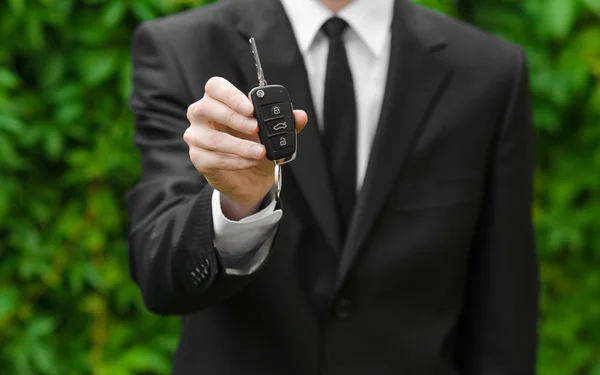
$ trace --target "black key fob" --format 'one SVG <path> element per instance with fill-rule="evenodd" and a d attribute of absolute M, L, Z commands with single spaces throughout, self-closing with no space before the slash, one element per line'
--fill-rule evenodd
<path fill-rule="evenodd" d="M 257 87 L 252 90 L 250 94 L 251 99 L 254 106 L 254 115 L 258 122 L 260 139 L 266 150 L 268 160 L 278 161 L 282 164 L 291 161 L 295 158 L 297 139 L 296 127 L 293 114 L 293 109 L 289 95 L 285 87 L 278 85 L 266 85 L 268 86 Z"/>
<path fill-rule="evenodd" d="M 287 90 L 282 85 L 267 85 L 254 38 L 250 38 L 250 42 L 255 62 L 259 86 L 251 90 L 250 95 L 254 108 L 254 115 L 258 122 L 259 128 L 259 136 L 262 143 L 266 147 L 267 158 L 275 162 L 277 166 L 281 165 L 293 160 L 296 156 L 297 136 L 292 104 Z"/>

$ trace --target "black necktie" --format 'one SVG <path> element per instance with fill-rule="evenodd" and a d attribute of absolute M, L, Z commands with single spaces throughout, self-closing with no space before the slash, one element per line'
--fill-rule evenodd
<path fill-rule="evenodd" d="M 342 238 L 345 238 L 355 204 L 356 192 L 356 131 L 357 121 L 355 95 L 353 81 L 344 45 L 341 37 L 348 24 L 340 18 L 332 17 L 323 26 L 324 33 L 328 36 L 330 41 L 325 84 L 324 105 L 324 146 L 330 162 L 331 173 L 333 177 L 338 211 L 341 221 Z"/>

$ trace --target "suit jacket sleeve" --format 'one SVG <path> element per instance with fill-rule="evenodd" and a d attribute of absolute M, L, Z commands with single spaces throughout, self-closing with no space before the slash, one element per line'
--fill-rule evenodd
<path fill-rule="evenodd" d="M 130 224 L 129 243 L 130 274 L 140 287 L 144 302 L 148 309 L 158 314 L 187 314 L 196 312 L 226 298 L 247 284 L 252 276 L 228 275 L 225 271 L 219 253 L 214 247 L 211 201 L 213 189 L 195 169 L 189 159 L 189 149 L 181 137 L 189 124 L 186 117 L 188 106 L 195 101 L 178 67 L 178 62 L 163 34 L 154 30 L 154 23 L 141 25 L 135 32 L 132 45 L 133 89 L 129 102 L 135 115 L 135 141 L 141 153 L 142 171 L 141 181 L 129 192 L 127 199 Z"/>
<path fill-rule="evenodd" d="M 538 308 L 538 268 L 531 217 L 534 131 L 532 126 L 527 67 L 524 54 L 520 49 L 512 91 L 502 125 L 498 131 L 481 222 L 474 245 L 465 311 L 459 335 L 463 345 L 459 348 L 459 358 L 463 364 L 465 375 L 535 375 Z"/>

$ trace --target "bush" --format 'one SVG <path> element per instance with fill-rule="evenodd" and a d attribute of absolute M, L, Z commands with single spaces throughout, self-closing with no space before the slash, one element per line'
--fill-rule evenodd
<path fill-rule="evenodd" d="M 0 137 L 0 374 L 167 374 L 179 333 L 179 319 L 156 317 L 145 311 L 137 289 L 128 275 L 124 197 L 139 175 L 139 158 L 132 142 L 132 116 L 127 105 L 130 82 L 129 47 L 132 30 L 139 22 L 208 2 L 197 0 L 6 0 L 0 6 Z M 600 126 L 600 0 L 474 0 L 470 1 L 420 0 L 424 4 L 469 21 L 524 46 L 528 52 L 538 134 L 538 161 L 535 212 L 539 251 L 542 259 L 543 299 L 539 373 L 543 375 L 600 375 L 600 176 Z"/>

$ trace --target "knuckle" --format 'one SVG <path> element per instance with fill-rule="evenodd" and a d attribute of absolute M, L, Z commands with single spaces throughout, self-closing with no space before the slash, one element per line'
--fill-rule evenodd
<path fill-rule="evenodd" d="M 187 128 L 183 135 L 183 139 L 188 145 L 192 143 L 193 139 L 192 131 L 192 127 L 191 126 Z"/>
<path fill-rule="evenodd" d="M 194 114 L 199 116 L 204 115 L 207 110 L 208 103 L 206 98 L 203 98 L 196 103 L 194 107 Z"/>
<path fill-rule="evenodd" d="M 237 122 L 238 118 L 237 114 L 235 111 L 231 111 L 230 116 L 229 114 L 228 122 L 229 126 L 235 129 L 237 128 L 238 120 Z"/>
<path fill-rule="evenodd" d="M 215 169 L 222 170 L 226 169 L 227 167 L 227 161 L 224 155 L 218 155 L 215 160 L 214 165 Z"/>
<path fill-rule="evenodd" d="M 209 168 L 204 164 L 202 163 L 198 163 L 198 162 L 194 164 L 196 168 L 196 170 L 200 173 L 204 175 L 208 173 L 209 172 Z"/>
<path fill-rule="evenodd" d="M 229 89 L 226 94 L 226 99 L 229 104 L 237 104 L 235 103 L 238 96 L 238 93 L 236 89 Z"/>
<path fill-rule="evenodd" d="M 210 170 L 207 168 L 203 166 L 198 166 L 197 164 L 196 169 L 200 174 L 204 175 L 208 174 Z"/>
<path fill-rule="evenodd" d="M 203 175 L 205 175 L 210 172 L 211 169 L 204 158 L 202 158 L 200 153 L 196 151 L 192 152 L 190 152 L 190 157 L 192 161 L 192 163 L 198 172 L 202 174 Z"/>
<path fill-rule="evenodd" d="M 236 161 L 236 165 L 237 169 L 243 169 L 247 168 L 249 163 L 243 159 L 241 158 Z"/>
<path fill-rule="evenodd" d="M 213 76 L 206 82 L 205 87 L 205 92 L 209 94 L 217 89 L 221 83 L 221 78 L 219 77 Z"/>
<path fill-rule="evenodd" d="M 206 149 L 213 151 L 217 150 L 220 144 L 219 137 L 216 135 L 211 135 L 206 138 L 205 145 Z"/>
<path fill-rule="evenodd" d="M 204 116 L 208 108 L 207 107 L 208 105 L 206 97 L 205 97 L 192 104 L 188 107 L 187 116 L 189 121 L 192 122 L 197 121 L 200 117 Z"/>
<path fill-rule="evenodd" d="M 240 141 L 238 145 L 238 150 L 243 153 L 246 157 L 250 157 L 250 158 L 254 157 L 251 150 L 252 144 L 253 143 Z"/>
<path fill-rule="evenodd" d="M 197 149 L 194 147 L 190 147 L 189 152 L 189 157 L 191 162 L 197 167 L 198 167 L 199 163 L 199 157 Z"/>
<path fill-rule="evenodd" d="M 188 121 L 192 122 L 194 119 L 194 115 L 195 107 L 196 103 L 193 103 L 189 105 L 187 111 L 187 117 Z"/>

